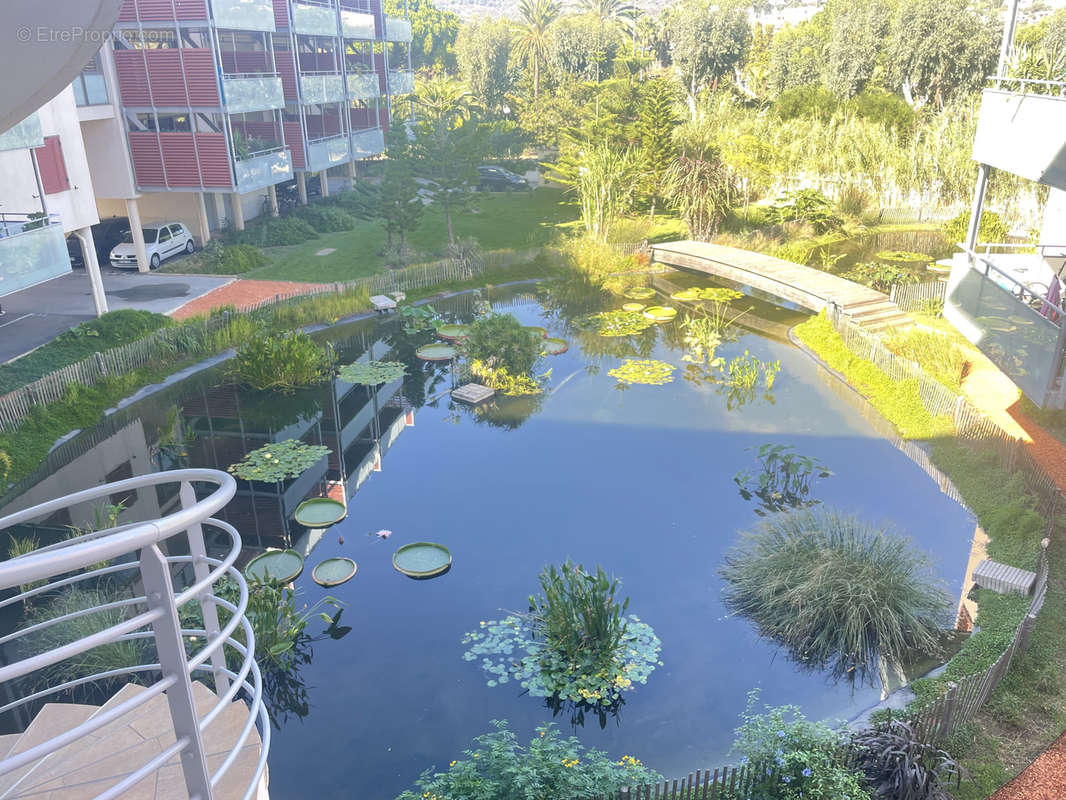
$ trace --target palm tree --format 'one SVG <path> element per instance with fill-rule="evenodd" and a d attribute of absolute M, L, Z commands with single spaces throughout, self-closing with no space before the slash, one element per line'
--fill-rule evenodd
<path fill-rule="evenodd" d="M 535 98 L 539 96 L 540 65 L 547 60 L 549 48 L 549 28 L 560 15 L 561 8 L 557 0 L 520 0 L 518 8 L 521 21 L 517 26 L 514 47 L 516 56 L 532 66 Z"/>
<path fill-rule="evenodd" d="M 599 25 L 598 50 L 602 52 L 604 31 L 608 24 L 615 24 L 627 29 L 638 14 L 636 7 L 626 0 L 579 0 L 579 4 L 583 10 L 597 18 Z M 600 57 L 601 53 L 597 53 L 596 70 L 596 83 L 600 83 Z"/>
<path fill-rule="evenodd" d="M 473 96 L 462 83 L 443 74 L 432 76 L 423 81 L 413 100 L 414 105 L 419 109 L 421 118 L 429 122 L 434 129 L 445 131 L 452 130 L 460 126 L 471 117 L 476 107 Z"/>

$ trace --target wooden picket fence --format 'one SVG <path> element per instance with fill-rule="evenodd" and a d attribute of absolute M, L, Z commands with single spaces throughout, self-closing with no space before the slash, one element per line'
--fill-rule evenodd
<path fill-rule="evenodd" d="M 208 317 L 201 322 L 190 337 L 190 323 L 172 328 L 163 328 L 137 341 L 101 352 L 55 371 L 0 398 L 0 431 L 15 430 L 36 406 L 46 406 L 62 399 L 72 385 L 93 386 L 108 376 L 121 375 L 165 358 L 176 360 L 207 354 L 205 350 L 195 345 L 232 324 L 232 318 L 225 314 Z M 369 294 L 415 291 L 442 284 L 471 280 L 490 269 L 510 266 L 532 260 L 545 249 L 492 251 L 465 259 L 448 259 L 410 266 L 351 281 L 299 288 L 256 303 L 237 307 L 240 312 L 281 312 L 286 304 L 296 303 L 314 296 L 366 289 Z"/>
<path fill-rule="evenodd" d="M 895 284 L 891 287 L 890 300 L 895 303 L 904 312 L 928 310 L 933 305 L 942 305 L 946 298 L 946 281 L 933 281 L 924 283 L 900 284 Z"/>

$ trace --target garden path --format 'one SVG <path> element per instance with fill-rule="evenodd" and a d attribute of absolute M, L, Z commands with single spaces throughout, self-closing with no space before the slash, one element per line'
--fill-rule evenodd
<path fill-rule="evenodd" d="M 243 279 L 238 279 L 189 302 L 170 313 L 172 317 L 179 320 L 208 313 L 212 310 L 228 306 L 234 306 L 239 310 L 248 310 L 276 297 L 285 298 L 302 294 L 323 287 L 323 284 L 283 281 L 274 281 Z"/>
<path fill-rule="evenodd" d="M 1027 768 L 991 796 L 988 800 L 1060 800 L 1066 796 L 1066 734 L 1063 734 Z"/>

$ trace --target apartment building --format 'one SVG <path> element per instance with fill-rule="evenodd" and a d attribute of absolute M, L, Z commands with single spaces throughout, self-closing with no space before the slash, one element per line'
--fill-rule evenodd
<path fill-rule="evenodd" d="M 278 210 L 277 185 L 294 180 L 301 203 L 307 201 L 309 176 L 317 174 L 322 195 L 352 185 L 356 161 L 382 154 L 393 105 L 414 90 L 410 61 L 411 27 L 406 19 L 385 16 L 382 0 L 125 0 L 111 37 L 66 91 L 0 140 L 0 212 L 9 216 L 2 233 L 22 235 L 21 249 L 0 242 L 0 296 L 69 271 L 69 259 L 60 233 L 92 237 L 88 227 L 101 219 L 128 217 L 141 272 L 150 269 L 141 228 L 153 222 L 181 221 L 203 245 L 223 227 L 242 229 L 248 219 Z M 97 265 L 90 238 L 84 260 L 92 278 Z M 101 285 L 92 281 L 98 312 L 107 310 Z M 26 256 L 30 243 L 41 252 Z"/>
<path fill-rule="evenodd" d="M 983 93 L 973 151 L 979 169 L 967 241 L 961 244 L 961 252 L 954 260 L 947 289 L 944 316 L 985 353 L 1038 407 L 1066 408 L 1066 319 L 1063 278 L 1066 262 L 1066 83 L 1011 77 L 1010 66 L 1019 9 L 1018 0 L 1012 0 L 1008 7 L 998 69 Z M 1002 170 L 1049 187 L 1042 226 L 1034 241 L 983 242 L 978 235 L 991 170 Z"/>

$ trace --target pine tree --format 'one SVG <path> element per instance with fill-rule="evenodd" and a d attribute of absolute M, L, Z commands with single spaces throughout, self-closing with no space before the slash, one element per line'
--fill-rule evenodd
<path fill-rule="evenodd" d="M 384 222 L 388 238 L 388 248 L 392 248 L 394 235 L 398 236 L 401 251 L 405 243 L 407 234 L 418 226 L 422 216 L 423 205 L 418 193 L 418 185 L 414 177 L 413 152 L 406 125 L 397 120 L 389 129 L 387 141 L 387 154 L 381 186 L 378 215 Z"/>
<path fill-rule="evenodd" d="M 668 81 L 662 78 L 656 78 L 645 84 L 637 125 L 644 168 L 644 192 L 650 201 L 650 217 L 653 222 L 657 204 L 664 194 L 664 179 L 670 165 L 678 155 L 672 134 L 680 119 L 675 109 L 678 100 L 677 93 Z"/>

